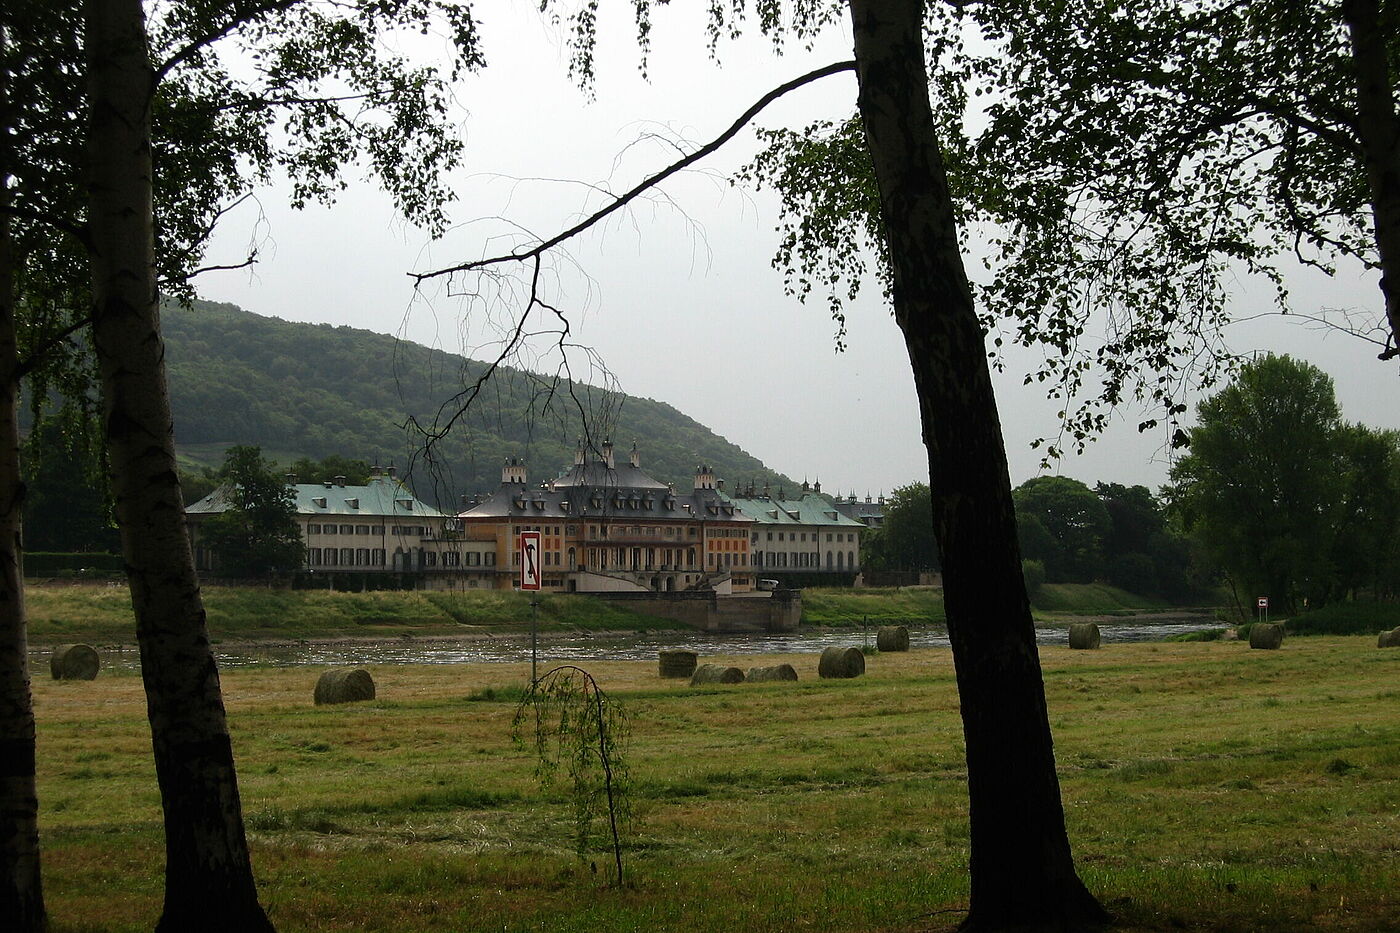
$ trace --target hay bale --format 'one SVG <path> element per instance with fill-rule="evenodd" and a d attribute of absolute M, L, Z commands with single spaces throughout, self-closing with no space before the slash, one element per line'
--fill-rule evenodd
<path fill-rule="evenodd" d="M 863 675 L 865 671 L 865 657 L 861 649 L 854 647 L 841 647 L 833 646 L 824 649 L 819 660 L 818 674 L 822 678 L 851 678 Z"/>
<path fill-rule="evenodd" d="M 702 664 L 695 669 L 690 682 L 691 686 L 706 684 L 729 684 L 742 683 L 745 679 L 743 671 L 736 667 L 727 667 L 723 665 L 711 664 Z"/>
<path fill-rule="evenodd" d="M 375 685 L 369 672 L 362 668 L 328 670 L 320 676 L 315 687 L 314 700 L 316 705 L 335 704 L 375 699 L 376 694 Z"/>
<path fill-rule="evenodd" d="M 1069 630 L 1069 645 L 1071 649 L 1091 650 L 1100 648 L 1101 638 L 1098 626 L 1094 623 L 1071 623 Z"/>
<path fill-rule="evenodd" d="M 678 649 L 663 649 L 658 652 L 658 667 L 660 678 L 684 678 L 692 676 L 697 668 L 698 654 L 693 651 Z"/>
<path fill-rule="evenodd" d="M 745 678 L 747 682 L 798 681 L 798 676 L 791 664 L 783 664 L 772 666 L 754 667 L 749 669 Z"/>
<path fill-rule="evenodd" d="M 1400 626 L 1388 632 L 1384 632 L 1379 635 L 1378 644 L 1378 648 L 1395 647 L 1400 647 Z"/>
<path fill-rule="evenodd" d="M 897 625 L 895 626 L 883 626 L 877 629 L 877 648 L 882 652 L 908 652 L 910 647 L 910 638 L 907 626 Z"/>
<path fill-rule="evenodd" d="M 1250 648 L 1255 649 L 1278 649 L 1282 644 L 1284 637 L 1284 626 L 1280 623 L 1256 623 L 1250 627 L 1249 636 Z"/>
<path fill-rule="evenodd" d="M 100 659 L 97 651 L 92 646 L 85 644 L 67 644 L 56 646 L 52 653 L 50 662 L 52 678 L 56 680 L 94 680 L 100 668 Z"/>

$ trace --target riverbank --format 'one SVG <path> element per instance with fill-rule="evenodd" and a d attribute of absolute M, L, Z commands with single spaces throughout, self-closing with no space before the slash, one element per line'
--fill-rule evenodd
<path fill-rule="evenodd" d="M 969 833 L 958 699 L 947 650 L 874 655 L 863 678 L 818 681 L 814 653 L 705 658 L 742 666 L 793 663 L 799 683 L 697 687 L 658 678 L 655 662 L 600 661 L 588 668 L 628 712 L 631 788 L 639 819 L 626 840 L 627 886 L 606 888 L 602 851 L 574 856 L 571 801 L 561 786 L 540 788 L 532 755 L 511 741 L 511 719 L 529 664 L 374 666 L 378 700 L 336 708 L 311 705 L 318 668 L 227 670 L 221 673 L 261 897 L 281 933 L 320 930 L 612 933 L 645 929 L 714 933 L 791 930 L 897 933 L 953 929 L 966 906 Z M 1364 931 L 1400 928 L 1400 854 L 1393 841 L 1400 836 L 1400 724 L 1392 714 L 1400 676 L 1400 651 L 1378 651 L 1372 637 L 1317 637 L 1263 653 L 1238 642 L 1130 644 L 1089 653 L 1046 647 L 1042 661 L 1069 830 L 1082 877 L 1129 931 L 1262 929 Z M 95 682 L 35 681 L 45 885 L 55 933 L 149 931 L 159 913 L 163 849 L 141 682 L 102 674 Z"/>
<path fill-rule="evenodd" d="M 458 593 L 415 591 L 346 592 L 207 585 L 203 589 L 211 637 L 216 643 L 295 642 L 318 640 L 469 637 L 474 634 L 505 635 L 529 630 L 531 609 L 527 593 L 477 590 Z M 116 645 L 134 644 L 135 623 L 126 586 L 118 583 L 60 583 L 28 581 L 26 588 L 29 640 L 37 646 L 79 641 Z M 914 587 L 858 589 L 804 589 L 802 626 L 856 629 L 881 624 L 930 624 L 946 620 L 941 588 Z M 545 594 L 539 598 L 539 628 L 544 633 L 684 631 L 682 624 L 583 595 Z M 1165 606 L 1107 587 L 1060 585 L 1042 588 L 1053 610 L 1036 610 L 1038 621 L 1056 622 L 1084 616 L 1107 619 L 1165 610 Z"/>

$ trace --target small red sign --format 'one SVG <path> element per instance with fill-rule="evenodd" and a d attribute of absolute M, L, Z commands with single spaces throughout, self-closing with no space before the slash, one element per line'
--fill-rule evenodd
<path fill-rule="evenodd" d="M 521 532 L 519 542 L 521 555 L 520 570 L 520 589 L 537 591 L 542 588 L 541 551 L 541 533 L 537 531 Z"/>
<path fill-rule="evenodd" d="M 1269 597 L 1258 597 L 1257 602 L 1258 608 L 1263 609 L 1267 609 L 1269 606 Z"/>

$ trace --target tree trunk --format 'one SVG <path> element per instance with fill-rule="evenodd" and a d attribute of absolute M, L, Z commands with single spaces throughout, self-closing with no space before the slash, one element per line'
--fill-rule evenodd
<path fill-rule="evenodd" d="M 1357 131 L 1361 143 L 1367 175 L 1381 275 L 1380 283 L 1390 327 L 1389 357 L 1400 351 L 1400 121 L 1395 110 L 1386 44 L 1390 32 L 1383 28 L 1379 0 L 1344 0 L 1341 10 L 1349 32 L 1357 91 Z"/>
<path fill-rule="evenodd" d="M 15 255 L 12 242 L 10 218 L 0 212 L 0 929 L 29 933 L 45 930 L 46 918 L 41 884 L 35 772 L 35 726 L 29 677 L 22 567 L 21 521 L 25 490 L 20 471 Z M 13 157 L 7 128 L 0 128 L 0 180 L 8 176 Z M 0 74 L 0 113 L 5 110 L 8 75 Z M 9 198 L 7 187 L 0 181 L 0 200 Z"/>
<path fill-rule="evenodd" d="M 894 312 L 905 337 L 920 402 L 924 441 L 928 450 L 935 529 L 942 563 L 948 627 L 957 674 L 967 754 L 971 828 L 971 899 L 964 930 L 1061 929 L 1104 922 L 1106 915 L 1076 875 L 1066 832 L 1032 620 L 1021 571 L 1008 469 L 982 334 L 959 250 L 955 217 L 928 100 L 920 0 L 851 0 L 861 114 L 881 196 L 881 214 L 891 258 Z"/>
<path fill-rule="evenodd" d="M 177 476 L 155 280 L 150 107 L 153 84 L 141 0 L 87 0 L 85 8 L 89 64 L 90 132 L 89 225 L 92 243 L 93 337 L 102 385 L 102 411 L 117 518 L 133 603 L 166 835 L 165 903 L 157 931 L 268 931 L 272 928 L 258 902 L 245 837 L 230 738 L 187 533 Z"/>

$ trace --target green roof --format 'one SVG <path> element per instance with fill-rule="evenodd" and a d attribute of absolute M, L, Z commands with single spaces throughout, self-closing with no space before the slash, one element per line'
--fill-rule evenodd
<path fill-rule="evenodd" d="M 763 524 L 790 525 L 812 525 L 866 529 L 865 525 L 842 514 L 827 499 L 814 495 L 804 495 L 798 499 L 758 498 L 728 498 L 746 515 Z"/>
<path fill-rule="evenodd" d="M 296 513 L 301 516 L 332 515 L 405 518 L 414 517 L 444 517 L 443 513 L 417 499 L 400 480 L 385 476 L 372 477 L 367 485 L 337 485 L 332 483 L 294 484 Z M 230 486 L 220 487 L 185 510 L 192 514 L 220 513 L 227 510 Z"/>

